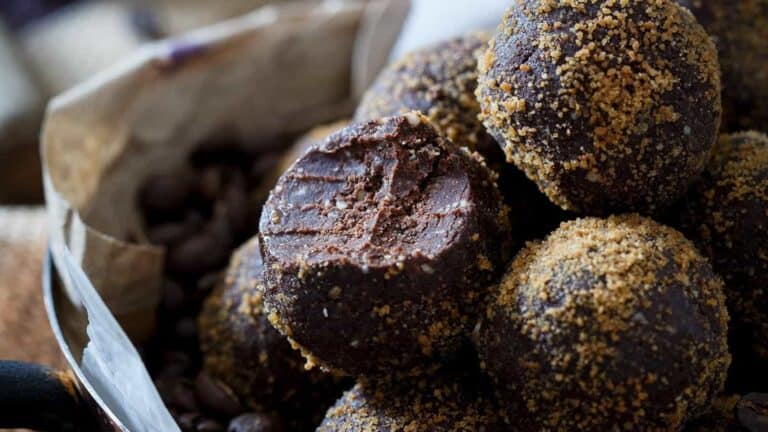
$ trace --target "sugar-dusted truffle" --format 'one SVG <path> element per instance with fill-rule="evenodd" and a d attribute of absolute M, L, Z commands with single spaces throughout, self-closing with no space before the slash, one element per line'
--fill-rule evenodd
<path fill-rule="evenodd" d="M 727 320 L 723 283 L 693 244 L 676 231 L 634 214 L 603 219 L 591 218 L 567 222 L 542 242 L 531 243 L 515 260 L 489 303 L 486 317 L 476 330 L 475 339 L 481 360 L 511 421 L 524 420 L 522 430 L 679 430 L 685 422 L 704 412 L 723 387 L 730 360 L 727 344 Z"/>
<path fill-rule="evenodd" d="M 265 410 L 283 409 L 288 406 L 298 408 L 308 408 L 309 412 L 303 415 L 312 416 L 312 405 L 321 410 L 328 406 L 323 404 L 333 402 L 335 382 L 332 378 L 318 371 L 308 372 L 304 370 L 304 362 L 300 354 L 292 349 L 289 343 L 269 322 L 263 311 L 263 265 L 258 238 L 254 238 L 242 247 L 234 254 L 224 280 L 208 298 L 199 317 L 200 341 L 204 369 L 213 377 L 231 388 L 244 405 L 259 411 Z"/>
<path fill-rule="evenodd" d="M 723 276 L 726 284 L 726 295 L 732 319 L 732 326 L 738 331 L 752 333 L 754 350 L 768 360 L 768 274 L 768 136 L 754 132 L 721 135 L 712 159 L 702 178 L 691 190 L 679 209 L 680 227 L 710 258 L 716 271 Z"/>
<path fill-rule="evenodd" d="M 271 322 L 303 352 L 309 363 L 351 375 L 406 372 L 452 355 L 471 326 L 483 295 L 504 269 L 510 236 L 507 212 L 494 182 L 495 175 L 474 155 L 443 138 L 426 117 L 416 112 L 352 126 L 330 136 L 322 145 L 313 147 L 292 165 L 271 193 L 262 213 L 260 233 L 266 268 L 265 303 Z"/>
<path fill-rule="evenodd" d="M 722 73 L 723 128 L 730 132 L 754 129 L 768 133 L 768 0 L 677 0 L 683 5 L 691 9 L 698 20 L 714 39 L 718 49 Z"/>
<path fill-rule="evenodd" d="M 476 32 L 452 39 L 408 54 L 385 69 L 362 98 L 354 117 L 355 121 L 368 121 L 418 110 L 426 115 L 444 135 L 458 145 L 480 153 L 497 170 L 504 161 L 504 155 L 495 141 L 487 132 L 479 119 L 480 107 L 474 95 L 477 85 L 477 56 L 486 48 L 490 35 L 486 33 Z"/>
<path fill-rule="evenodd" d="M 493 403 L 487 398 L 463 387 L 461 383 L 442 378 L 428 377 L 398 383 L 390 381 L 363 381 L 347 392 L 327 413 L 317 432 L 492 432 L 500 430 L 499 416 Z"/>
<path fill-rule="evenodd" d="M 719 67 L 715 45 L 689 11 L 670 0 L 617 1 L 613 0 L 517 0 L 509 9 L 484 55 L 480 57 L 478 95 L 485 126 L 504 148 L 509 158 L 528 175 L 551 200 L 563 208 L 589 214 L 600 214 L 631 210 L 652 213 L 678 199 L 703 168 L 716 138 L 721 116 Z"/>

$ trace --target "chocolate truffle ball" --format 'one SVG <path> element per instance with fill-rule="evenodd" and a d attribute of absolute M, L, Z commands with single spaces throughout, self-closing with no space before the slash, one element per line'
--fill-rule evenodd
<path fill-rule="evenodd" d="M 494 174 L 469 153 L 443 138 L 424 115 L 413 113 L 352 126 L 329 137 L 322 145 L 310 148 L 281 178 L 264 207 L 261 220 L 261 234 L 266 270 L 265 304 L 272 324 L 292 340 L 308 359 L 308 364 L 353 375 L 411 371 L 427 362 L 448 357 L 458 348 L 463 335 L 470 329 L 481 298 L 503 269 L 508 253 L 509 230 L 506 211 L 494 182 Z"/>
<path fill-rule="evenodd" d="M 681 205 L 680 213 L 680 227 L 710 258 L 716 271 L 723 276 L 726 284 L 726 295 L 734 329 L 738 331 L 754 331 L 754 347 L 757 352 L 768 359 L 768 266 L 768 137 L 760 133 L 748 132 L 721 136 L 712 159 L 700 182 L 695 185 Z"/>
<path fill-rule="evenodd" d="M 204 359 L 204 369 L 213 377 L 230 387 L 245 405 L 254 410 L 277 409 L 301 399 L 303 403 L 313 398 L 307 394 L 320 394 L 326 389 L 333 387 L 333 380 L 317 371 L 309 373 L 304 370 L 304 362 L 300 354 L 292 349 L 289 343 L 268 321 L 263 311 L 263 266 L 258 238 L 254 238 L 235 253 L 223 282 L 208 298 L 199 319 L 200 344 Z M 325 402 L 333 403 L 333 396 Z"/>
<path fill-rule="evenodd" d="M 489 400 L 463 388 L 461 384 L 444 379 L 423 378 L 418 380 L 399 383 L 366 381 L 358 384 L 344 395 L 327 413 L 317 432 L 436 432 L 483 431 L 490 432 L 499 430 L 496 410 Z"/>
<path fill-rule="evenodd" d="M 678 0 L 681 4 L 691 9 L 698 20 L 714 39 L 718 49 L 722 73 L 723 129 L 732 132 L 749 129 L 768 130 L 768 0 Z"/>
<path fill-rule="evenodd" d="M 721 280 L 704 257 L 677 231 L 636 215 L 593 218 L 566 222 L 543 242 L 532 243 L 518 255 L 489 303 L 486 318 L 474 334 L 482 365 L 493 381 L 497 393 L 511 420 L 526 419 L 524 430 L 679 430 L 685 422 L 704 411 L 723 387 L 730 359 L 727 349 L 727 314 Z"/>
<path fill-rule="evenodd" d="M 619 1 L 568 1 L 520 0 L 511 7 L 479 63 L 480 76 L 477 93 L 485 126 L 504 148 L 508 158 L 527 174 L 552 201 L 565 209 L 591 214 L 632 210 L 652 213 L 678 199 L 703 168 L 717 135 L 720 118 L 720 94 L 719 67 L 714 44 L 689 11 L 669 0 Z"/>
<path fill-rule="evenodd" d="M 363 97 L 354 117 L 357 122 L 403 114 L 412 111 L 419 111 L 426 115 L 442 133 L 456 144 L 481 153 L 494 168 L 504 162 L 505 157 L 493 138 L 487 134 L 479 119 L 480 107 L 474 95 L 477 85 L 477 56 L 486 48 L 489 38 L 488 34 L 478 32 L 469 34 L 408 54 L 384 70 Z"/>

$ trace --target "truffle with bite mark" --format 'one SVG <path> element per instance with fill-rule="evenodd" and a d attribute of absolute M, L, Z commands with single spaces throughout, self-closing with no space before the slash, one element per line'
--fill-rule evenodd
<path fill-rule="evenodd" d="M 335 134 L 300 157 L 281 178 L 263 209 L 260 233 L 265 262 L 266 287 L 264 298 L 270 321 L 300 349 L 311 365 L 351 375 L 414 373 L 429 363 L 450 358 L 459 347 L 487 290 L 503 270 L 508 255 L 510 233 L 506 209 L 495 184 L 495 176 L 477 157 L 442 137 L 425 115 L 414 113 L 351 126 Z"/>

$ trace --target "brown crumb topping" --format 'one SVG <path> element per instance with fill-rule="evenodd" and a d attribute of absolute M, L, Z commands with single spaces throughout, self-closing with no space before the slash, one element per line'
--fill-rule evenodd
<path fill-rule="evenodd" d="M 724 384 L 730 359 L 726 338 L 728 318 L 721 281 L 695 247 L 678 232 L 636 215 L 566 222 L 543 242 L 532 243 L 517 257 L 498 290 L 476 337 L 484 367 L 496 382 L 496 388 L 514 416 L 530 419 L 531 429 L 604 431 L 619 427 L 623 430 L 675 430 L 707 408 Z"/>
<path fill-rule="evenodd" d="M 481 117 L 491 133 L 506 146 L 507 158 L 526 172 L 553 201 L 566 209 L 594 213 L 610 210 L 650 210 L 673 201 L 702 169 L 715 138 L 720 116 L 719 67 L 714 44 L 688 11 L 668 0 L 629 1 L 623 0 L 517 0 L 508 12 L 479 64 L 480 75 L 477 93 L 482 109 Z"/>

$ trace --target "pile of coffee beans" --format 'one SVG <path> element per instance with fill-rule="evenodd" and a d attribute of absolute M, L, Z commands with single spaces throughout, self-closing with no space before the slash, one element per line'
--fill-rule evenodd
<path fill-rule="evenodd" d="M 251 431 L 267 432 L 286 430 L 283 420 L 274 413 L 248 413 L 228 387 L 202 371 L 196 320 L 203 302 L 217 284 L 233 250 L 256 233 L 261 208 L 273 178 L 272 171 L 282 153 L 278 151 L 255 151 L 240 145 L 235 140 L 217 140 L 201 144 L 182 168 L 172 172 L 161 173 L 148 179 L 140 191 L 138 201 L 145 223 L 145 231 L 149 241 L 166 249 L 166 279 L 163 286 L 163 299 L 158 314 L 158 332 L 144 349 L 146 360 L 161 396 L 184 432 Z"/>

